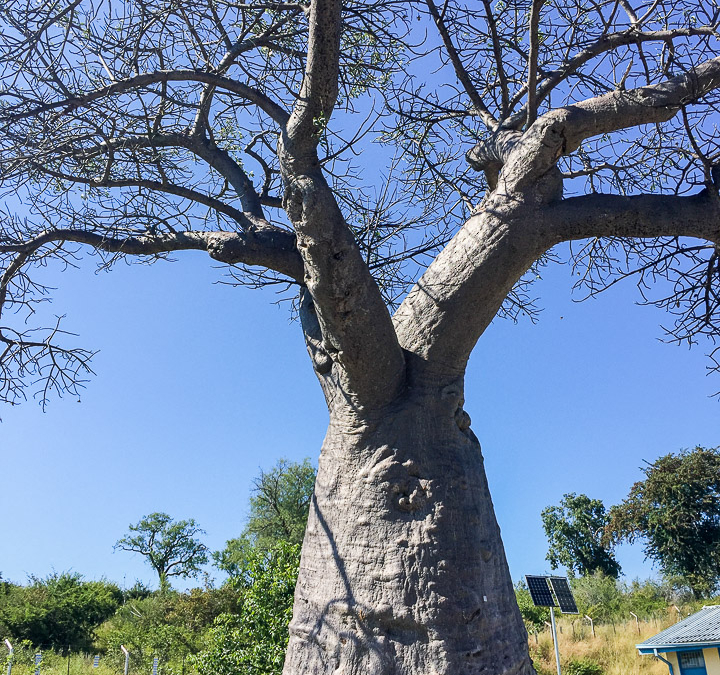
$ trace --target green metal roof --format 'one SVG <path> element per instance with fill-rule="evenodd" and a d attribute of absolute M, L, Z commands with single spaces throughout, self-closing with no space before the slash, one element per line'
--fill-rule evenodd
<path fill-rule="evenodd" d="M 641 653 L 648 653 L 656 649 L 660 651 L 672 650 L 672 647 L 685 648 L 692 646 L 700 647 L 720 646 L 720 605 L 706 606 L 706 607 L 636 646 Z"/>

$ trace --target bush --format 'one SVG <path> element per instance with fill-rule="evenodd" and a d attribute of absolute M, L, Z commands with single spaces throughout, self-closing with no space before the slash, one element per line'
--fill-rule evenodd
<path fill-rule="evenodd" d="M 205 649 L 191 660 L 201 675 L 279 675 L 282 670 L 285 651 L 288 641 L 288 627 L 292 614 L 293 599 L 299 564 L 300 545 L 282 542 L 266 551 L 254 550 L 244 562 L 237 576 L 231 582 L 242 594 L 242 605 L 239 614 L 224 614 L 217 618 L 208 635 Z"/>
<path fill-rule="evenodd" d="M 567 675 L 603 675 L 603 669 L 597 662 L 589 658 L 584 658 L 577 660 L 572 658 L 563 670 Z"/>
<path fill-rule="evenodd" d="M 572 579 L 570 583 L 581 616 L 586 614 L 597 620 L 608 622 L 620 617 L 624 611 L 625 596 L 622 592 L 616 579 L 599 573 L 593 575 Z"/>
<path fill-rule="evenodd" d="M 55 573 L 43 579 L 30 576 L 28 587 L 4 583 L 0 592 L 0 624 L 4 625 L 10 637 L 18 641 L 27 640 L 36 648 L 67 652 L 90 651 L 92 647 L 93 635 L 95 628 L 113 614 L 121 602 L 122 594 L 117 586 L 105 581 L 84 582 L 81 575 L 67 572 L 60 574 Z"/>

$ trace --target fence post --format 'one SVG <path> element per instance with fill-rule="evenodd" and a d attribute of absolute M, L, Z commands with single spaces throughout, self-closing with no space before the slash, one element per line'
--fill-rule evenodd
<path fill-rule="evenodd" d="M 631 612 L 630 613 L 635 619 L 637 630 L 638 635 L 640 635 L 639 619 L 637 615 L 635 613 Z"/>
<path fill-rule="evenodd" d="M 597 637 L 596 636 L 593 619 L 589 616 L 588 615 L 584 615 L 584 619 L 585 618 L 590 622 L 593 638 Z"/>
<path fill-rule="evenodd" d="M 14 650 L 12 645 L 7 638 L 3 641 L 5 645 L 9 651 L 8 665 L 7 670 L 7 675 L 11 675 L 12 671 L 13 659 Z"/>
<path fill-rule="evenodd" d="M 120 647 L 125 656 L 124 671 L 124 675 L 128 675 L 129 671 L 129 658 L 130 654 L 128 650 L 126 649 L 124 645 L 120 645 Z"/>

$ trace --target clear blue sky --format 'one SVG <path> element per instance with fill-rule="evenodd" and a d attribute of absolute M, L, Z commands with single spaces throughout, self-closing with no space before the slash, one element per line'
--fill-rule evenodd
<path fill-rule="evenodd" d="M 79 402 L 74 398 L 54 399 L 44 414 L 35 402 L 2 410 L 0 429 L 0 571 L 4 578 L 23 583 L 27 575 L 73 570 L 90 579 L 104 577 L 129 586 L 137 579 L 156 584 L 141 557 L 113 550 L 113 543 L 144 514 L 162 510 L 177 518 L 195 518 L 207 532 L 206 543 L 215 550 L 243 527 L 252 477 L 281 458 L 317 460 L 328 416 L 297 325 L 290 323 L 288 303 L 276 305 L 273 291 L 255 291 L 215 284 L 223 275 L 205 255 L 186 254 L 177 262 L 143 266 L 119 264 L 112 273 L 95 273 L 91 265 L 46 277 L 57 289 L 51 311 L 67 315 L 66 327 L 80 334 L 82 345 L 101 350 L 94 362 L 96 372 Z M 539 512 L 568 492 L 582 492 L 611 504 L 621 500 L 640 473 L 641 463 L 684 447 L 718 445 L 720 404 L 708 395 L 720 388 L 720 378 L 706 377 L 704 352 L 660 344 L 658 324 L 666 318 L 656 310 L 632 305 L 636 295 L 631 285 L 617 288 L 600 299 L 578 304 L 570 301 L 568 267 L 550 267 L 535 290 L 544 308 L 539 324 L 496 321 L 477 345 L 466 379 L 466 405 L 483 448 L 492 492 L 514 579 L 549 569 Z M 653 574 L 638 547 L 624 547 L 618 554 L 627 579 Z"/>

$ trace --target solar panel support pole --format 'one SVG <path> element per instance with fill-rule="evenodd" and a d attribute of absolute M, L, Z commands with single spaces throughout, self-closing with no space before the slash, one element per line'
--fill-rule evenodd
<path fill-rule="evenodd" d="M 556 624 L 554 612 L 553 608 L 550 608 L 551 624 L 551 628 L 554 645 L 556 662 L 557 670 L 557 674 L 561 675 L 561 670 L 559 648 Z"/>

